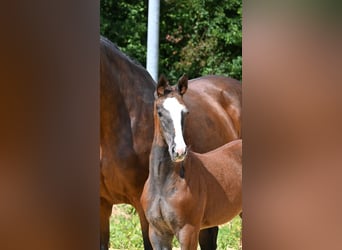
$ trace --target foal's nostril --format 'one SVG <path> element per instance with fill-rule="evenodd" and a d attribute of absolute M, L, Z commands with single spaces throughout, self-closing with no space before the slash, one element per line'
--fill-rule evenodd
<path fill-rule="evenodd" d="M 176 150 L 176 154 L 177 156 L 181 156 L 185 154 L 186 153 L 185 149 L 181 148 L 180 148 Z"/>

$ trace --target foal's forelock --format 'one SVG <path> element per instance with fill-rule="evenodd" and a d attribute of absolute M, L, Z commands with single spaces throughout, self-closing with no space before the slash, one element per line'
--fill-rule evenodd
<path fill-rule="evenodd" d="M 170 97 L 165 99 L 163 103 L 163 108 L 169 112 L 170 116 L 170 118 L 172 121 L 174 132 L 174 144 L 172 149 L 170 153 L 174 154 L 174 160 L 176 161 L 180 161 L 184 159 L 186 152 L 186 145 L 184 141 L 183 135 L 182 120 L 182 116 L 184 112 L 188 112 L 184 104 L 180 103 L 180 101 L 175 97 Z"/>

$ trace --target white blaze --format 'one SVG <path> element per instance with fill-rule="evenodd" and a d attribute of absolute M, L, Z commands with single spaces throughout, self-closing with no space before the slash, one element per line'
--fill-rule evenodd
<path fill-rule="evenodd" d="M 175 97 L 171 97 L 166 99 L 163 104 L 164 108 L 169 111 L 171 118 L 173 122 L 175 132 L 175 136 L 174 140 L 175 144 L 175 150 L 178 154 L 182 154 L 186 151 L 186 146 L 184 140 L 182 131 L 181 120 L 182 111 L 186 109 L 184 105 L 180 104 L 176 98 Z"/>

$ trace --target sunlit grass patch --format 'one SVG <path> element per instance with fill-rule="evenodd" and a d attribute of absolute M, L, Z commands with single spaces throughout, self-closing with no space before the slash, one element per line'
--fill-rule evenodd
<path fill-rule="evenodd" d="M 138 215 L 133 207 L 125 204 L 124 204 L 114 206 L 112 215 L 110 219 L 110 248 L 123 250 L 124 249 L 128 250 L 134 249 L 138 250 L 143 249 L 143 243 L 141 229 Z M 221 226 L 219 232 L 218 236 L 217 245 L 219 250 L 229 250 L 227 249 L 239 250 L 240 244 L 241 224 L 241 220 L 239 216 L 238 216 L 228 223 Z M 179 249 L 179 245 L 176 239 L 174 237 L 173 244 L 174 249 Z"/>

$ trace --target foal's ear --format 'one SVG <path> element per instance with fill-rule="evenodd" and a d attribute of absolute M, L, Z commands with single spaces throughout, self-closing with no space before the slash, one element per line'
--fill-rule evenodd
<path fill-rule="evenodd" d="M 156 90 L 157 97 L 163 96 L 164 94 L 165 88 L 169 85 L 168 81 L 164 75 L 162 74 L 159 79 Z"/>
<path fill-rule="evenodd" d="M 179 79 L 178 84 L 178 91 L 180 95 L 184 95 L 187 90 L 188 86 L 188 76 L 185 74 Z"/>

